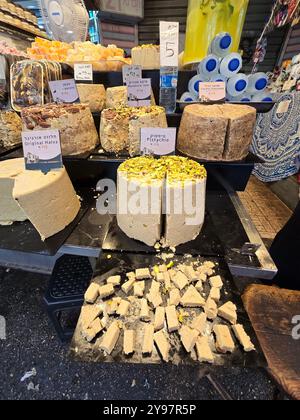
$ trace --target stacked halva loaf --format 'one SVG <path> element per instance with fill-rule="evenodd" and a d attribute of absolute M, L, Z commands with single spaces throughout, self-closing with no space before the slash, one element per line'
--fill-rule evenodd
<path fill-rule="evenodd" d="M 203 160 L 214 161 L 238 161 L 244 159 L 248 154 L 250 145 L 252 141 L 256 119 L 256 110 L 252 107 L 248 106 L 228 104 L 220 105 L 207 105 L 193 104 L 185 108 L 179 130 L 177 147 L 179 151 L 191 157 Z"/>
<path fill-rule="evenodd" d="M 205 214 L 206 184 L 207 174 L 205 168 L 196 162 L 186 158 L 173 156 L 156 159 L 149 157 L 140 157 L 127 160 L 118 168 L 118 202 L 117 219 L 119 227 L 125 232 L 128 237 L 141 241 L 149 246 L 153 246 L 161 240 L 162 245 L 168 247 L 174 247 L 192 240 L 198 236 L 203 226 Z M 190 224 L 186 221 L 192 216 L 188 212 L 182 200 L 188 196 L 192 203 L 196 203 L 196 194 L 198 194 L 198 217 Z M 135 209 L 131 209 L 129 205 L 137 191 L 142 195 L 146 194 L 146 208 L 136 213 Z"/>
<path fill-rule="evenodd" d="M 13 159 L 0 162 L 0 225 L 9 225 L 15 222 L 21 222 L 28 219 L 34 226 L 39 233 L 42 240 L 49 238 L 62 230 L 74 220 L 80 209 L 80 202 L 78 198 L 67 173 L 64 168 L 49 172 L 46 175 L 39 171 L 30 171 L 25 169 L 24 159 Z"/>

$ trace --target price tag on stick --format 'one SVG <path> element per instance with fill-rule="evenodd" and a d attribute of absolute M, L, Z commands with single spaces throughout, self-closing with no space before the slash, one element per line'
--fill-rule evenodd
<path fill-rule="evenodd" d="M 178 67 L 179 43 L 179 22 L 170 22 L 160 21 L 160 67 Z"/>
<path fill-rule="evenodd" d="M 175 153 L 176 145 L 176 134 L 177 132 L 176 128 L 141 128 L 141 154 L 161 156 L 168 155 L 172 155 Z"/>
<path fill-rule="evenodd" d="M 123 80 L 123 84 L 128 86 L 128 82 L 133 80 L 142 79 L 142 66 L 135 65 L 135 66 L 126 65 L 122 67 Z"/>
<path fill-rule="evenodd" d="M 84 82 L 88 82 L 92 83 L 93 81 L 93 68 L 92 64 L 83 64 L 79 63 L 74 65 L 74 77 L 77 82 L 81 81 Z"/>
<path fill-rule="evenodd" d="M 34 131 L 22 132 L 22 139 L 25 162 L 25 166 L 27 170 L 38 170 L 46 173 L 52 170 L 63 167 L 61 145 L 60 140 L 60 135 L 58 130 L 42 130 L 40 131 Z"/>
<path fill-rule="evenodd" d="M 151 79 L 138 79 L 136 80 L 129 80 L 127 88 L 128 100 L 128 106 L 131 107 L 151 106 Z"/>
<path fill-rule="evenodd" d="M 75 80 L 73 79 L 66 79 L 68 80 L 50 81 L 49 84 L 54 102 L 63 103 L 78 103 L 80 102 L 79 98 L 79 94 L 77 89 Z"/>

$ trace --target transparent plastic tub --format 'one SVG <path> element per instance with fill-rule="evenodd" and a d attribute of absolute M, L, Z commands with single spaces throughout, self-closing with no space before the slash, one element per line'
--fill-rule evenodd
<path fill-rule="evenodd" d="M 209 47 L 215 36 L 221 32 L 226 32 L 230 33 L 233 39 L 232 52 L 237 52 L 239 47 L 242 32 L 249 2 L 249 0 L 189 0 L 188 9 L 186 36 L 185 51 L 183 61 L 184 65 L 200 62 L 208 53 Z"/>

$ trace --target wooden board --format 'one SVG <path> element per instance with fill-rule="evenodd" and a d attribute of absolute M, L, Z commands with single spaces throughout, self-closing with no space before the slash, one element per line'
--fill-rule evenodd
<path fill-rule="evenodd" d="M 252 285 L 246 291 L 243 297 L 244 304 L 267 360 L 270 372 L 274 378 L 292 398 L 300 399 L 300 339 L 297 340 L 292 337 L 292 330 L 296 326 L 292 324 L 292 320 L 295 316 L 300 315 L 300 292 L 286 290 L 272 287 L 257 285 Z"/>

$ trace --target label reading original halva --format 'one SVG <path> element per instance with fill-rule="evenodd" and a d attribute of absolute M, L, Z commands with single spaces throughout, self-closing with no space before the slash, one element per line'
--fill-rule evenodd
<path fill-rule="evenodd" d="M 38 131 L 22 132 L 22 139 L 25 162 L 25 166 L 27 170 L 38 170 L 46 173 L 52 170 L 61 168 L 63 167 L 61 146 L 60 139 L 60 135 L 58 130 L 44 130 Z"/>

